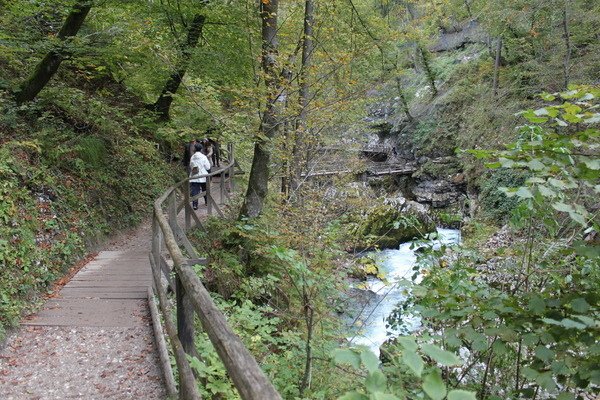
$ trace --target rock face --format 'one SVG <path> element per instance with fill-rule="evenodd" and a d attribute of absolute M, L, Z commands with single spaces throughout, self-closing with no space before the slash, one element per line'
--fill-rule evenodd
<path fill-rule="evenodd" d="M 450 180 L 442 180 L 428 180 L 420 182 L 413 189 L 414 198 L 419 202 L 431 204 L 432 207 L 437 208 L 443 208 L 459 201 L 464 195 L 461 189 L 462 184 L 456 184 Z"/>
<path fill-rule="evenodd" d="M 430 50 L 434 52 L 438 52 L 454 50 L 461 48 L 468 44 L 483 43 L 486 45 L 489 37 L 486 32 L 482 29 L 477 21 L 471 20 L 464 25 L 459 27 L 453 31 L 442 32 L 438 40 L 434 45 L 430 47 Z"/>

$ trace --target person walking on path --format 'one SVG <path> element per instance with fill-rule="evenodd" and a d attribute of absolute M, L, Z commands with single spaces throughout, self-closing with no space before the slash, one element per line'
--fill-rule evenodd
<path fill-rule="evenodd" d="M 193 198 L 201 192 L 206 192 L 206 177 L 202 176 L 207 174 L 211 166 L 209 160 L 202 152 L 203 146 L 199 143 L 195 143 L 195 151 L 190 160 L 190 193 Z M 194 210 L 198 210 L 198 200 L 194 199 L 192 205 Z M 207 197 L 205 193 L 204 197 L 205 205 L 207 204 Z"/>
<path fill-rule="evenodd" d="M 219 143 L 215 140 L 211 139 L 208 139 L 209 141 L 212 145 L 213 151 L 212 158 L 212 162 L 213 166 L 220 167 L 220 147 Z"/>
<path fill-rule="evenodd" d="M 208 159 L 211 164 L 211 168 L 216 165 L 215 164 L 213 160 L 214 156 L 214 151 L 213 145 L 210 139 L 206 138 L 202 140 L 203 149 L 203 153 Z"/>
<path fill-rule="evenodd" d="M 195 147 L 196 143 L 198 143 L 196 139 L 192 139 L 191 141 L 185 144 L 184 148 L 184 152 L 183 156 L 182 161 L 183 166 L 186 168 L 186 171 L 189 175 L 190 171 L 190 162 L 191 158 L 195 151 Z"/>

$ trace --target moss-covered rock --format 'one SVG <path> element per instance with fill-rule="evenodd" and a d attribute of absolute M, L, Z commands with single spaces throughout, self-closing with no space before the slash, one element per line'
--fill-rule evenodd
<path fill-rule="evenodd" d="M 359 258 L 352 263 L 352 268 L 349 274 L 352 277 L 363 281 L 367 279 L 368 276 L 374 276 L 383 279 L 383 277 L 375 260 L 372 257 L 367 256 Z"/>
<path fill-rule="evenodd" d="M 396 204 L 381 204 L 370 209 L 356 220 L 349 231 L 350 237 L 351 247 L 355 249 L 386 248 L 395 248 L 401 243 L 417 238 L 422 237 L 426 234 L 434 230 L 435 226 L 425 213 L 421 213 L 405 204 L 400 205 Z"/>

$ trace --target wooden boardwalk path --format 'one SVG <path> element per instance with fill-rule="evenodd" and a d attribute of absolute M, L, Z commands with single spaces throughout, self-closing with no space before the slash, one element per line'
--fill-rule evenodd
<path fill-rule="evenodd" d="M 147 300 L 147 288 L 151 283 L 151 272 L 146 251 L 102 251 L 82 268 L 61 290 L 46 302 L 40 311 L 24 320 L 20 331 L 0 354 L 0 391 L 2 399 L 62 399 L 77 398 L 100 399 L 127 399 L 131 398 L 162 399 L 166 398 L 162 377 L 155 351 Z"/>
<path fill-rule="evenodd" d="M 152 275 L 148 260 L 148 252 L 102 251 L 91 261 L 87 264 L 60 290 L 58 297 L 48 300 L 40 312 L 21 323 L 26 326 L 83 326 L 106 327 L 131 327 L 147 325 L 147 316 L 145 311 L 147 298 L 147 287 L 152 284 Z"/>
<path fill-rule="evenodd" d="M 128 245 L 121 249 L 106 249 L 83 267 L 60 291 L 57 296 L 48 300 L 40 312 L 24 321 L 18 335 L 11 338 L 7 347 L 0 352 L 0 399 L 57 399 L 78 398 L 101 399 L 163 399 L 167 397 L 200 400 L 199 384 L 192 372 L 188 357 L 197 353 L 194 342 L 197 315 L 241 397 L 248 400 L 282 400 L 280 395 L 241 340 L 230 327 L 191 265 L 208 262 L 197 250 L 186 236 L 186 231 L 193 227 L 203 228 L 202 220 L 205 215 L 224 217 L 224 201 L 229 200 L 234 190 L 233 177 L 237 174 L 232 145 L 227 145 L 227 161 L 218 169 L 207 175 L 206 191 L 190 198 L 188 179 L 179 182 L 167 189 L 154 203 L 151 230 L 148 224 L 136 236 L 139 246 Z M 165 332 L 168 336 L 178 370 L 179 384 L 177 388 L 171 365 L 173 361 L 166 348 Z M 171 282 L 175 299 L 177 323 L 173 321 L 173 304 L 164 282 Z M 202 195 L 208 203 L 195 212 L 189 203 L 196 197 L 202 204 Z M 154 299 L 158 296 L 164 331 Z M 135 242 L 130 235 L 127 242 Z"/>

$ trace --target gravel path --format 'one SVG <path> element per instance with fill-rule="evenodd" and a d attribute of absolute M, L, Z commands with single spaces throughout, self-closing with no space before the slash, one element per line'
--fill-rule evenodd
<path fill-rule="evenodd" d="M 162 399 L 166 397 L 162 381 L 162 376 L 155 353 L 153 337 L 148 327 L 125 328 L 59 327 L 42 326 L 44 327 L 26 327 L 15 337 L 2 353 L 0 375 L 0 392 L 3 400 L 40 399 Z"/>

